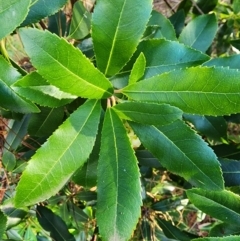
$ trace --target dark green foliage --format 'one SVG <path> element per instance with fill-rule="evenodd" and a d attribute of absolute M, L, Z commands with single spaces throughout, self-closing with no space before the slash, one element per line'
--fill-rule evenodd
<path fill-rule="evenodd" d="M 221 1 L 183 0 L 172 10 L 172 15 L 167 17 L 152 8 L 152 0 L 120 0 L 116 1 L 102 0 L 92 1 L 0 0 L 0 113 L 4 118 L 0 123 L 1 179 L 0 240 L 58 241 L 91 240 L 109 241 L 146 240 L 185 241 L 238 240 L 240 219 L 240 137 L 240 100 L 239 9 L 240 2 L 235 0 L 227 6 Z"/>

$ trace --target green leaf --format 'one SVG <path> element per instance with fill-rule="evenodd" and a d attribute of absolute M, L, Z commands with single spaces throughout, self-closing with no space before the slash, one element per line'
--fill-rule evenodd
<path fill-rule="evenodd" d="M 49 0 L 32 0 L 32 4 L 29 12 L 26 19 L 25 20 L 22 24 L 22 26 L 24 26 L 35 23 L 42 19 L 55 13 L 67 3 L 67 0 L 48 1 Z"/>
<path fill-rule="evenodd" d="M 129 77 L 129 84 L 132 84 L 136 82 L 142 78 L 144 74 L 146 65 L 146 61 L 145 57 L 143 53 L 140 53 L 140 54 L 136 60 L 131 71 L 131 73 Z"/>
<path fill-rule="evenodd" d="M 173 25 L 177 36 L 179 36 L 181 32 L 185 25 L 185 15 L 186 15 L 183 9 L 182 9 L 178 11 L 172 15 L 169 19 L 172 24 Z M 191 3 L 192 4 L 191 0 L 189 0 Z"/>
<path fill-rule="evenodd" d="M 25 115 L 22 119 L 21 121 L 14 120 L 10 120 L 8 123 L 8 132 L 4 146 L 4 150 L 3 151 L 7 150 L 11 151 L 15 151 L 20 145 L 24 138 L 27 134 L 27 130 L 29 122 L 30 117 L 29 115 Z"/>
<path fill-rule="evenodd" d="M 10 229 L 10 228 L 15 226 L 21 222 L 26 216 L 27 215 L 29 210 L 26 207 L 26 210 L 22 209 L 16 209 L 13 204 L 13 199 L 8 199 L 1 205 L 1 209 L 4 214 L 5 215 L 6 215 L 8 220 L 7 223 L 7 228 Z"/>
<path fill-rule="evenodd" d="M 233 3 L 233 5 L 232 5 L 234 13 L 236 14 L 240 12 L 240 0 L 234 0 Z"/>
<path fill-rule="evenodd" d="M 224 144 L 219 144 L 221 145 L 212 146 L 212 148 L 218 157 L 225 158 L 240 160 L 240 149 L 234 144 L 230 145 Z"/>
<path fill-rule="evenodd" d="M 57 87 L 61 90 L 68 93 L 86 98 L 97 99 L 111 97 L 113 90 L 111 84 L 107 78 L 98 70 L 93 65 L 81 52 L 63 39 L 56 36 L 47 31 L 42 31 L 35 29 L 20 29 L 20 35 L 27 53 L 30 57 L 33 64 L 37 69 L 39 74 L 43 76 L 46 80 Z M 84 68 L 80 68 L 80 66 L 84 66 Z"/>
<path fill-rule="evenodd" d="M 11 152 L 7 150 L 5 150 L 2 156 L 2 163 L 7 171 L 11 172 L 15 167 L 16 165 L 16 159 L 15 155 Z"/>
<path fill-rule="evenodd" d="M 8 1 L 4 0 L 0 0 L 0 24 L 1 28 L 0 33 L 0 40 L 15 30 L 23 21 L 27 15 L 31 1 L 32 0 L 14 0 Z"/>
<path fill-rule="evenodd" d="M 101 133 L 103 121 L 101 119 L 100 121 L 99 128 L 94 147 L 93 148 L 92 152 L 89 157 L 89 158 L 85 164 L 80 168 L 75 173 L 72 178 L 73 181 L 77 184 L 81 186 L 84 186 L 84 188 L 89 188 L 89 189 L 97 185 L 97 169 L 99 156 L 101 141 Z"/>
<path fill-rule="evenodd" d="M 129 239 L 137 223 L 140 216 L 141 196 L 141 191 L 140 176 L 137 164 L 137 160 L 133 152 L 125 127 L 115 112 L 111 109 L 107 109 L 105 116 L 102 133 L 102 139 L 100 155 L 98 167 L 97 204 L 97 217 L 100 233 L 103 241 L 113 240 L 117 241 Z"/>
<path fill-rule="evenodd" d="M 228 56 L 216 58 L 214 58 L 204 63 L 203 62 L 203 66 L 212 66 L 223 67 L 227 67 L 233 69 L 240 69 L 240 55 L 231 55 L 233 56 Z"/>
<path fill-rule="evenodd" d="M 92 201 L 97 199 L 97 193 L 92 191 L 82 191 L 77 194 L 76 193 L 76 197 L 80 200 L 87 201 Z"/>
<path fill-rule="evenodd" d="M 240 234 L 239 226 L 238 225 L 234 225 L 225 223 L 220 223 L 215 225 L 211 228 L 211 229 L 209 233 L 209 236 L 212 237 L 224 237 L 224 236 Z"/>
<path fill-rule="evenodd" d="M 182 111 L 175 107 L 165 104 L 146 103 L 134 102 L 124 102 L 114 106 L 113 108 L 118 115 L 123 119 L 133 121 L 144 124 L 155 125 L 165 125 L 182 118 Z"/>
<path fill-rule="evenodd" d="M 59 36 L 64 36 L 65 34 L 67 22 L 66 15 L 61 9 L 60 11 L 59 11 L 53 15 L 48 17 L 48 30 L 52 33 L 54 33 L 58 35 Z"/>
<path fill-rule="evenodd" d="M 165 103 L 175 106 L 188 113 L 203 115 L 226 115 L 240 112 L 240 100 L 239 95 L 240 84 L 239 80 L 240 76 L 240 72 L 236 70 L 224 68 L 216 68 L 200 67 L 201 66 L 187 69 L 183 69 L 174 71 L 153 77 L 139 82 L 126 87 L 121 91 L 133 100 L 146 102 Z"/>
<path fill-rule="evenodd" d="M 240 48 L 240 39 L 232 39 L 234 40 L 230 40 L 230 43 L 231 45 L 239 50 Z"/>
<path fill-rule="evenodd" d="M 141 239 L 138 240 L 142 240 L 145 241 L 152 240 L 152 236 L 154 235 L 152 235 L 154 232 L 150 222 L 151 221 L 145 218 L 141 220 L 141 228 L 140 226 L 141 234 Z"/>
<path fill-rule="evenodd" d="M 151 16 L 150 21 L 149 19 L 148 25 L 154 25 L 159 26 L 159 27 L 154 35 L 154 38 L 164 38 L 168 40 L 176 41 L 177 40 L 175 31 L 172 24 L 171 23 L 166 17 L 159 12 L 153 10 Z"/>
<path fill-rule="evenodd" d="M 164 233 L 168 238 L 175 238 L 176 240 L 187 241 L 191 241 L 192 239 L 198 237 L 194 235 L 185 231 L 183 231 L 172 225 L 172 223 L 168 221 L 158 218 L 157 217 L 157 222 L 159 226 L 160 226 Z"/>
<path fill-rule="evenodd" d="M 186 191 L 188 197 L 191 202 L 198 208 L 205 213 L 226 223 L 239 226 L 240 222 L 240 213 L 239 209 L 240 201 L 240 197 L 237 195 L 227 190 L 217 191 L 202 189 L 192 189 Z"/>
<path fill-rule="evenodd" d="M 227 187 L 236 186 L 240 186 L 240 162 L 236 160 L 232 160 L 228 159 L 219 158 L 219 162 L 221 163 L 221 167 L 223 172 L 223 176 L 225 181 L 225 186 Z"/>
<path fill-rule="evenodd" d="M 81 39 L 82 39 L 88 35 L 90 31 L 91 23 L 91 13 L 86 9 L 81 1 L 79 1 L 74 4 L 71 22 L 70 27 L 69 35 L 68 38 Z"/>
<path fill-rule="evenodd" d="M 144 2 L 141 0 L 121 0 L 115 1 L 103 0 L 99 0 L 96 4 L 92 18 L 92 35 L 98 68 L 106 75 L 111 76 L 119 72 L 135 51 L 138 44 L 143 34 L 151 13 L 152 7 L 152 0 L 145 0 Z"/>
<path fill-rule="evenodd" d="M 149 167 L 158 168 L 162 168 L 162 166 L 156 157 L 153 156 L 149 151 L 145 150 L 136 150 L 136 156 L 138 160 L 140 165 Z"/>
<path fill-rule="evenodd" d="M 211 14 L 209 15 L 202 15 L 197 17 L 190 22 L 183 30 L 179 37 L 179 41 L 184 44 L 192 47 L 193 48 L 201 51 L 204 52 L 208 49 L 212 42 L 214 38 L 217 31 L 218 26 L 217 21 L 215 14 Z"/>
<path fill-rule="evenodd" d="M 63 107 L 55 108 L 50 108 L 42 107 L 40 113 L 34 114 L 31 115 L 29 124 L 28 129 L 28 133 L 33 136 L 42 137 L 47 137 L 51 135 L 53 131 L 57 129 L 58 126 L 62 123 L 64 115 L 64 109 Z"/>
<path fill-rule="evenodd" d="M 159 127 L 143 125 L 131 122 L 130 125 L 131 126 L 143 145 L 155 156 L 159 159 L 160 163 L 171 172 L 183 177 L 193 185 L 199 187 L 212 190 L 219 190 L 223 189 L 223 180 L 219 162 L 216 157 L 211 148 L 209 148 L 205 142 L 197 135 L 182 121 L 179 120 L 165 126 Z"/>
<path fill-rule="evenodd" d="M 218 3 L 218 0 L 204 1 L 206 0 L 197 0 L 196 3 L 196 4 L 198 7 L 199 8 L 195 7 L 193 9 L 193 13 L 196 14 L 202 14 L 202 12 L 204 13 L 208 13 L 214 9 Z M 200 12 L 199 10 L 200 8 Z"/>
<path fill-rule="evenodd" d="M 74 217 L 75 220 L 81 222 L 87 222 L 89 219 L 86 213 L 81 209 L 73 203 L 69 203 L 69 207 L 68 207 L 72 217 Z"/>
<path fill-rule="evenodd" d="M 75 239 L 73 235 L 69 232 L 67 227 L 63 220 L 57 215 L 55 214 L 49 209 L 43 206 L 39 206 L 38 204 L 36 213 L 38 221 L 43 228 L 50 233 L 51 238 L 58 241 L 75 241 Z"/>
<path fill-rule="evenodd" d="M 54 107 L 58 107 L 66 104 L 72 101 L 78 97 L 67 93 L 63 92 L 56 87 L 52 85 L 51 85 L 40 75 L 36 72 L 31 72 L 31 73 L 25 76 L 21 79 L 16 82 L 12 87 L 12 88 L 16 93 L 29 100 L 43 106 Z"/>
<path fill-rule="evenodd" d="M 191 0 L 183 0 L 178 6 L 177 12 L 178 12 L 182 10 L 183 10 L 183 11 L 186 16 L 189 12 L 193 4 Z"/>
<path fill-rule="evenodd" d="M 48 140 L 36 153 L 32 158 L 24 172 L 18 185 L 15 200 L 16 206 L 28 206 L 44 200 L 50 197 L 54 194 L 58 192 L 69 179 L 74 172 L 87 160 L 92 150 L 95 141 L 100 115 L 101 108 L 99 101 L 91 100 L 85 103 L 76 110 L 53 134 Z"/>
<path fill-rule="evenodd" d="M 208 56 L 200 52 L 190 48 L 184 45 L 174 41 L 170 41 L 163 39 L 149 39 L 140 43 L 137 50 L 133 56 L 131 60 L 125 68 L 126 70 L 130 70 L 134 64 L 135 60 L 139 55 L 142 51 L 146 59 L 146 68 L 144 78 L 148 78 L 162 73 L 177 69 L 181 69 L 185 67 L 189 67 L 201 64 L 206 61 L 210 58 Z"/>
<path fill-rule="evenodd" d="M 229 236 L 227 237 L 221 237 L 223 238 L 215 237 L 208 237 L 204 238 L 192 239 L 192 241 L 238 241 L 240 240 L 240 236 Z"/>
<path fill-rule="evenodd" d="M 28 226 L 26 230 L 25 229 L 24 240 L 28 241 L 32 240 L 30 241 L 37 241 L 36 235 L 33 228 L 29 226 Z"/>
<path fill-rule="evenodd" d="M 4 59 L 2 55 L 0 55 L 0 100 L 1 98 L 0 107 L 1 107 L 8 110 L 20 113 L 24 113 L 37 112 L 40 110 L 32 103 L 22 98 L 16 93 L 14 91 L 11 87 L 11 85 L 21 78 L 21 76 L 19 72 L 14 68 Z"/>
<path fill-rule="evenodd" d="M 193 115 L 185 114 L 184 117 L 185 120 L 189 121 L 195 126 L 196 130 L 200 132 L 209 138 L 216 141 L 222 142 L 223 139 L 227 139 L 227 125 L 226 121 L 223 117 L 219 116 L 217 117 L 209 116 L 205 116 Z"/>
<path fill-rule="evenodd" d="M 2 240 L 2 237 L 7 227 L 7 218 L 1 210 L 0 213 L 0 237 Z"/>

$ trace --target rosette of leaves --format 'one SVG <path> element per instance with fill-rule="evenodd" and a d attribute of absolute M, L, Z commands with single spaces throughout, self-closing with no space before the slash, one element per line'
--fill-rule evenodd
<path fill-rule="evenodd" d="M 81 183 L 86 183 L 88 188 L 96 185 L 97 195 L 96 218 L 102 240 L 129 240 L 141 215 L 142 193 L 138 161 L 132 144 L 133 140 L 128 136 L 129 128 L 135 133 L 134 138 L 139 138 L 143 148 L 152 153 L 166 170 L 185 179 L 192 188 L 187 193 L 191 202 L 202 210 L 223 222 L 232 223 L 240 222 L 239 210 L 232 204 L 240 205 L 240 199 L 237 194 L 225 190 L 222 168 L 215 153 L 192 127 L 189 122 L 199 123 L 204 120 L 205 130 L 207 125 L 213 128 L 216 119 L 221 122 L 222 116 L 240 112 L 240 74 L 238 70 L 219 66 L 208 67 L 201 65 L 211 58 L 203 52 L 209 48 L 217 29 L 217 22 L 215 14 L 208 14 L 197 17 L 184 28 L 178 39 L 169 20 L 154 11 L 152 15 L 152 0 L 120 0 L 116 1 L 98 0 L 92 13 L 85 11 L 82 4 L 75 7 L 73 13 L 74 20 L 69 32 L 54 31 L 63 37 L 49 31 L 30 27 L 23 27 L 17 30 L 27 54 L 37 72 L 25 73 L 14 68 L 12 62 L 1 56 L 0 61 L 0 105 L 2 110 L 30 115 L 36 118 L 31 120 L 30 130 L 37 129 L 34 135 L 45 136 L 46 140 L 29 160 L 17 186 L 13 204 L 18 208 L 23 208 L 43 202 L 63 189 L 72 177 L 76 181 L 81 174 Z M 52 11 L 37 15 L 40 6 L 47 3 L 39 0 L 35 2 L 23 1 L 26 5 L 18 5 L 18 1 L 11 1 L 11 5 L 1 1 L 0 17 L 18 10 L 19 17 L 14 24 L 5 25 L 0 31 L 2 39 L 17 28 L 22 22 L 26 25 L 37 21 L 46 16 L 53 15 L 64 3 L 52 7 Z M 65 117 L 60 115 L 60 124 L 50 133 L 45 131 L 48 127 L 47 121 L 53 109 L 62 107 L 65 111 Z M 88 53 L 84 47 L 87 40 L 94 55 L 88 58 Z M 82 41 L 80 46 L 66 40 L 74 38 Z M 224 132 L 216 130 L 218 140 L 224 139 Z M 37 209 L 52 217 L 52 212 L 41 208 Z M 162 24 L 169 31 L 167 35 L 160 31 Z M 47 220 L 42 221 L 41 214 L 38 218 L 45 229 Z M 96 173 L 97 182 L 91 175 L 91 171 Z M 157 31 L 149 34 L 150 29 Z M 204 206 L 205 201 L 211 208 Z M 74 240 L 73 235 L 66 235 Z M 220 214 L 215 210 L 222 210 Z"/>

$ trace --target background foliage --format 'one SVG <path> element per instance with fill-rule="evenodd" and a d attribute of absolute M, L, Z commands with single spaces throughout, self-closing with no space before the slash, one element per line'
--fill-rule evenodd
<path fill-rule="evenodd" d="M 146 240 L 183 241 L 240 240 L 239 142 L 240 85 L 239 26 L 240 1 L 213 1 L 191 0 L 154 2 L 154 11 L 151 0 L 120 0 L 116 1 L 100 0 L 76 1 L 16 0 L 8 1 L 0 0 L 0 88 L 1 186 L 0 235 L 2 240 L 60 241 L 105 240 Z"/>

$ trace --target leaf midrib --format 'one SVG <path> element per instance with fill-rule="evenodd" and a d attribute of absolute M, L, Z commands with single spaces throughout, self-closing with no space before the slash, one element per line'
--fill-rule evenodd
<path fill-rule="evenodd" d="M 240 92 L 233 92 L 235 93 L 227 92 L 210 92 L 212 91 L 206 92 L 200 91 L 184 90 L 175 90 L 177 91 L 169 90 L 154 91 L 134 90 L 124 90 L 123 88 L 123 93 L 133 93 L 137 94 L 142 93 L 146 93 L 150 94 L 155 93 L 174 94 L 184 93 L 191 94 L 191 93 L 195 94 L 212 95 L 240 95 Z"/>
<path fill-rule="evenodd" d="M 211 181 L 211 183 L 213 183 L 218 189 L 221 188 L 221 187 L 216 184 L 213 180 L 200 169 L 199 168 L 186 154 L 186 153 L 183 152 L 169 137 L 165 135 L 165 133 L 159 130 L 157 127 L 153 126 L 152 126 L 156 131 L 165 136 L 166 139 L 181 153 L 185 156 L 188 161 L 194 165 L 199 172 L 203 174 L 206 178 L 207 179 Z M 199 179 L 198 181 L 200 181 Z"/>
<path fill-rule="evenodd" d="M 113 94 L 105 90 L 89 82 L 82 78 L 78 75 L 70 70 L 62 63 L 57 60 L 59 59 L 57 59 L 49 53 L 39 45 L 34 43 L 34 39 L 32 38 L 31 37 L 32 35 L 29 37 L 32 39 L 33 43 L 33 45 L 37 46 L 43 52 L 50 57 L 53 61 L 54 62 L 61 67 L 69 74 L 77 79 L 80 79 L 86 86 L 90 86 L 94 88 L 95 89 L 99 90 L 104 93 L 107 92 L 109 94 Z M 82 54 L 79 49 L 73 49 L 75 52 L 79 51 L 78 53 L 81 55 Z M 96 71 L 98 71 L 93 64 L 89 61 L 89 65 L 90 63 L 94 69 L 95 68 Z M 58 39 L 59 41 L 63 43 L 63 39 L 59 38 Z M 87 60 L 87 59 L 83 54 L 81 57 Z M 73 46 L 67 43 L 72 49 L 73 47 Z M 102 76 L 104 79 L 104 75 L 101 74 L 101 72 L 99 72 Z M 47 77 L 49 77 L 48 75 L 47 73 Z M 107 81 L 108 81 L 107 77 L 106 80 Z M 75 80 L 74 85 L 76 82 Z M 25 35 L 27 35 L 26 33 Z M 34 60 L 33 62 L 35 62 Z M 55 80 L 54 81 L 55 83 Z M 110 85 L 109 86 L 110 88 Z"/>
<path fill-rule="evenodd" d="M 30 201 L 29 200 L 28 197 L 32 195 L 32 193 L 34 193 L 36 189 L 38 189 L 39 186 L 41 186 L 42 182 L 45 181 L 45 180 L 55 167 L 59 162 L 59 161 L 69 148 L 77 138 L 79 135 L 81 131 L 85 126 L 85 125 L 89 119 L 93 111 L 94 110 L 97 103 L 97 101 L 96 101 L 91 110 L 89 113 L 88 117 L 86 119 L 81 128 L 78 132 L 77 134 L 72 140 L 69 144 L 67 148 L 65 148 L 65 150 L 55 162 L 53 166 L 48 171 L 42 179 L 35 187 L 36 188 L 33 188 L 25 198 L 21 200 L 21 203 L 25 203 L 25 199 L 26 200 Z"/>
<path fill-rule="evenodd" d="M 113 137 L 115 150 L 115 158 L 117 169 L 116 174 L 117 178 L 116 176 L 116 181 L 117 181 L 116 185 L 119 189 L 118 176 L 118 169 L 119 171 L 118 162 L 118 156 L 117 139 L 115 134 L 114 123 L 112 117 L 111 110 L 109 110 L 109 114 L 111 122 L 112 129 L 113 133 Z M 118 207 L 118 191 L 116 194 L 115 208 L 114 223 L 114 234 L 117 234 L 117 224 L 116 226 L 117 220 L 117 215 L 116 215 Z"/>
<path fill-rule="evenodd" d="M 231 209 L 225 205 L 222 204 L 217 201 L 214 200 L 209 198 L 210 197 L 203 196 L 205 195 L 201 195 L 199 194 L 194 192 L 190 192 L 190 193 L 195 195 L 201 198 L 201 199 L 205 199 L 213 203 L 214 204 L 216 204 L 220 206 L 221 208 L 218 210 L 223 210 L 225 209 L 231 213 L 238 214 L 236 215 L 240 217 L 240 214 L 235 211 L 236 210 Z"/>
<path fill-rule="evenodd" d="M 10 5 L 6 8 L 1 11 L 0 10 L 0 14 L 1 14 L 9 9 L 13 6 L 18 4 L 20 2 L 16 1 L 14 3 Z"/>
<path fill-rule="evenodd" d="M 125 0 L 122 7 L 122 12 L 121 10 L 120 15 L 118 19 L 117 28 L 114 34 L 112 46 L 110 51 L 108 60 L 104 74 L 106 75 L 108 72 L 108 71 L 110 64 L 113 53 L 113 51 L 115 46 L 116 40 L 116 36 L 118 35 L 119 25 L 120 21 L 121 23 L 123 12 L 124 7 L 125 9 L 126 1 L 128 0 Z"/>

